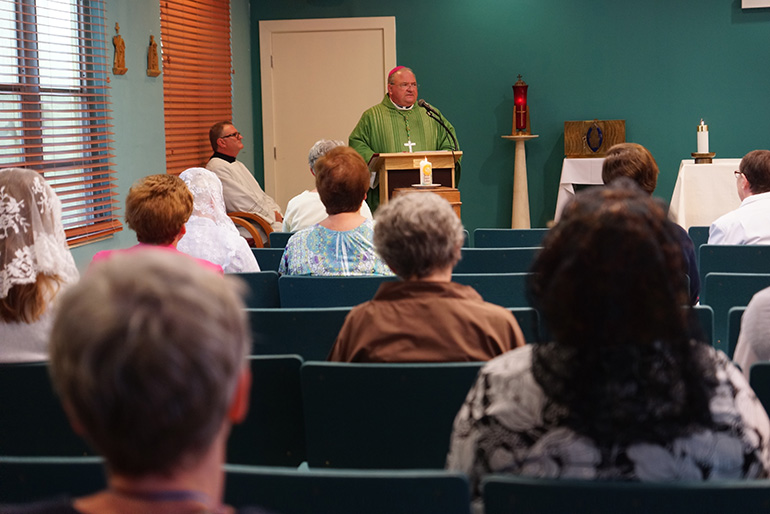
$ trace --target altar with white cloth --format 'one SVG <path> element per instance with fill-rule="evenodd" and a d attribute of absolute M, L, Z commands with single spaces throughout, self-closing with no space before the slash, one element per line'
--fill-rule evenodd
<path fill-rule="evenodd" d="M 738 170 L 741 159 L 714 159 L 712 164 L 695 164 L 693 159 L 686 159 L 681 161 L 680 167 L 671 200 L 669 214 L 670 218 L 686 230 L 693 226 L 710 226 L 712 222 L 724 214 L 737 208 L 741 202 L 737 192 L 736 178 L 734 172 Z"/>

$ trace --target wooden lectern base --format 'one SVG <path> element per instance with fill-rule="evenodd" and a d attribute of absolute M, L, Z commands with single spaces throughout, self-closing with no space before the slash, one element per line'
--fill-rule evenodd
<path fill-rule="evenodd" d="M 435 193 L 448 201 L 459 218 L 461 219 L 461 207 L 462 203 L 460 199 L 460 193 L 458 189 L 438 185 L 434 188 L 418 188 L 414 187 L 402 188 L 397 188 L 393 190 L 393 198 L 401 194 L 416 193 Z"/>

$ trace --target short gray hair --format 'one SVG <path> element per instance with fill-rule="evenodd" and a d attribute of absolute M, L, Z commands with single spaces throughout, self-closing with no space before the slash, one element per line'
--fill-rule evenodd
<path fill-rule="evenodd" d="M 323 139 L 316 142 L 311 148 L 308 155 L 308 163 L 311 169 L 314 170 L 315 163 L 320 157 L 324 155 L 333 148 L 340 146 L 346 146 L 345 142 L 338 140 L 331 140 Z"/>
<path fill-rule="evenodd" d="M 374 243 L 378 253 L 393 271 L 401 278 L 423 278 L 438 270 L 454 265 L 460 259 L 460 249 L 464 240 L 464 231 L 462 223 L 448 202 L 434 193 L 411 193 L 399 196 L 377 210 L 375 218 Z"/>
<path fill-rule="evenodd" d="M 54 386 L 71 416 L 83 428 L 84 437 L 105 457 L 109 470 L 133 476 L 155 473 L 164 474 L 194 464 L 213 442 L 225 419 L 250 346 L 250 336 L 241 298 L 242 284 L 204 268 L 187 256 L 155 248 L 119 255 L 93 264 L 81 281 L 66 292 L 60 303 L 50 342 L 50 370 Z"/>

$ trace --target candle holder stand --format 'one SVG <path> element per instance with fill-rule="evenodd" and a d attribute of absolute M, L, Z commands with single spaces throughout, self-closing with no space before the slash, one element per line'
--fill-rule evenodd
<path fill-rule="evenodd" d="M 691 154 L 695 161 L 695 164 L 711 164 L 713 159 L 715 156 L 714 152 L 705 153 L 701 153 L 693 152 Z"/>

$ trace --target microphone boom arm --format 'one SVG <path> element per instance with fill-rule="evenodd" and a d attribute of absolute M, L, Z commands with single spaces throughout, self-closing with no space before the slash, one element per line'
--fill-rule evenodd
<path fill-rule="evenodd" d="M 457 151 L 458 145 L 456 138 L 449 129 L 443 121 L 433 110 L 428 108 L 423 105 L 426 109 L 426 114 L 440 124 L 451 138 L 453 142 L 453 151 Z"/>

